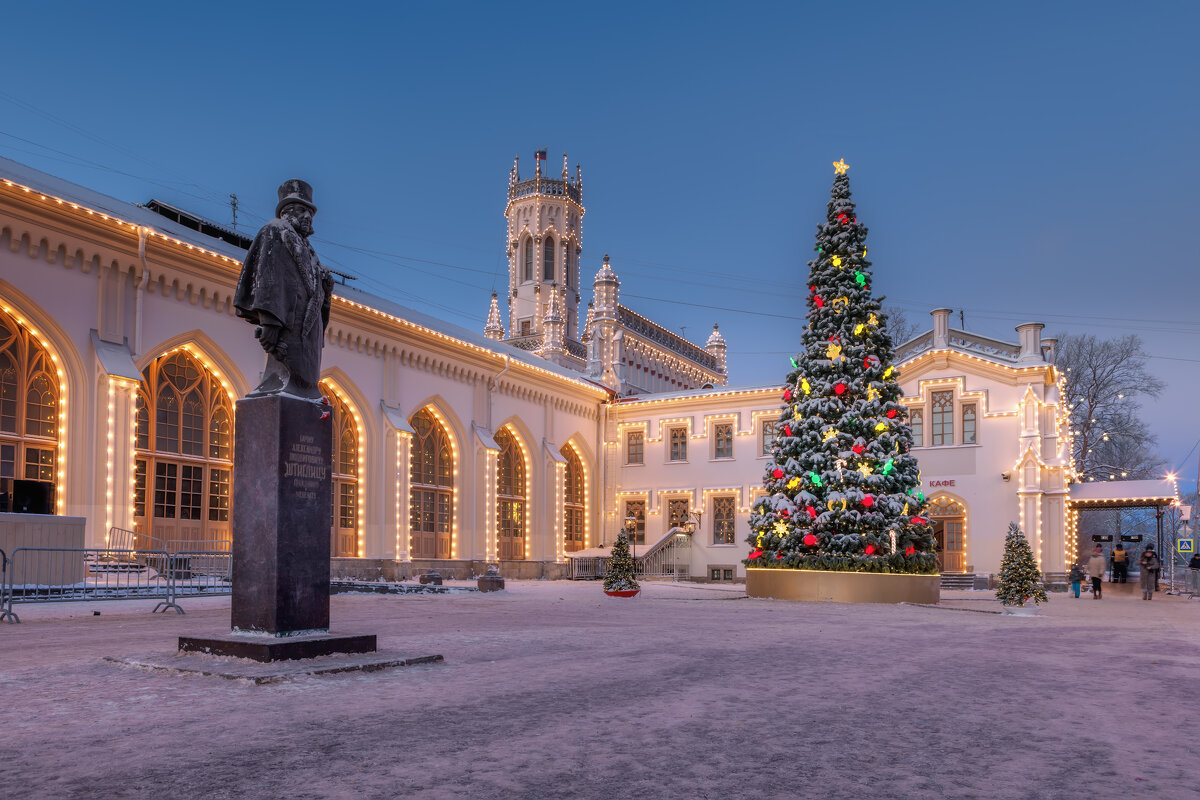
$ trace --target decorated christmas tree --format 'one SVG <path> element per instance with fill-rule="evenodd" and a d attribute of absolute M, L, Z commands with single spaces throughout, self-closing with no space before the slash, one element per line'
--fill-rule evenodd
<path fill-rule="evenodd" d="M 1010 521 L 999 577 L 997 596 L 1005 606 L 1022 606 L 1028 599 L 1033 599 L 1036 605 L 1048 601 L 1047 594 L 1041 582 L 1041 575 L 1028 542 L 1016 523 Z"/>
<path fill-rule="evenodd" d="M 893 349 L 880 299 L 872 295 L 872 273 L 866 246 L 867 228 L 858 221 L 844 162 L 838 162 L 825 222 L 817 227 L 815 258 L 808 262 L 807 325 L 783 390 L 783 409 L 775 430 L 772 458 L 764 477 L 765 494 L 753 505 L 748 566 L 871 572 L 936 573 L 938 568 L 930 524 L 922 514 L 925 500 L 919 489 L 919 469 L 910 451 L 912 442 L 893 361 Z"/>
<path fill-rule="evenodd" d="M 612 548 L 603 585 L 605 591 L 624 591 L 641 589 L 635 577 L 635 566 L 631 553 L 626 533 L 622 530 Z"/>

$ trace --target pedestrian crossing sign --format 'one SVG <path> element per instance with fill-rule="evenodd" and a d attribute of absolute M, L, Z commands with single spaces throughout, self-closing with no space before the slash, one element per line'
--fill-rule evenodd
<path fill-rule="evenodd" d="M 1177 547 L 1179 553 L 1191 553 L 1195 552 L 1194 543 L 1194 539 L 1190 538 L 1187 538 L 1178 540 Z"/>

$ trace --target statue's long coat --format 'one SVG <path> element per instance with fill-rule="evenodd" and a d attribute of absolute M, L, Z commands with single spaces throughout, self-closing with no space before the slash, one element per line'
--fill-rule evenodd
<path fill-rule="evenodd" d="M 321 266 L 313 248 L 287 221 L 277 218 L 264 225 L 257 234 L 247 254 L 233 300 L 237 314 L 255 324 L 279 322 L 283 327 L 279 341 L 282 346 L 275 355 L 269 354 L 267 374 L 272 373 L 271 357 L 276 357 L 290 372 L 291 383 L 298 389 L 315 392 L 319 380 L 324 331 L 329 319 L 332 285 L 330 273 Z"/>

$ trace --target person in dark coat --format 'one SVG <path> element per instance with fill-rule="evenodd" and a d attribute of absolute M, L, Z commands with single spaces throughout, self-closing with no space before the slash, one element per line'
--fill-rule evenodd
<path fill-rule="evenodd" d="M 233 300 L 237 315 L 258 326 L 255 334 L 267 355 L 267 362 L 261 383 L 247 396 L 257 396 L 280 393 L 315 400 L 323 396 L 319 388 L 321 354 L 325 328 L 328 323 L 333 283 L 331 273 L 321 265 L 307 238 L 313 233 L 312 220 L 317 208 L 312 204 L 312 187 L 302 180 L 289 180 L 280 186 L 275 217 L 260 229 L 247 253 Z"/>
<path fill-rule="evenodd" d="M 1147 544 L 1140 559 L 1139 564 L 1141 570 L 1140 579 L 1140 586 L 1144 600 L 1151 600 L 1154 592 L 1157 572 L 1162 564 L 1154 550 L 1153 545 Z"/>

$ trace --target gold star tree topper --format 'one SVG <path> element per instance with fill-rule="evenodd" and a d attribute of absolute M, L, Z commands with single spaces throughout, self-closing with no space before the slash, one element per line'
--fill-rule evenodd
<path fill-rule="evenodd" d="M 844 162 L 844 159 L 841 159 L 837 162 L 832 162 L 835 169 L 835 173 L 840 175 L 845 173 L 849 165 Z"/>

